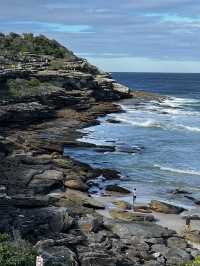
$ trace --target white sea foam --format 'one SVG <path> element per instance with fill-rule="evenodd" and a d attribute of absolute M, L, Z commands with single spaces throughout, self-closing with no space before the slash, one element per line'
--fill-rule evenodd
<path fill-rule="evenodd" d="M 194 132 L 200 132 L 200 128 L 196 127 L 189 126 L 178 124 L 177 126 L 180 128 L 186 129 L 186 130 Z"/>
<path fill-rule="evenodd" d="M 190 169 L 182 169 L 174 168 L 163 166 L 156 164 L 155 163 L 154 167 L 164 171 L 167 171 L 177 173 L 183 174 L 196 175 L 200 175 L 200 171 L 198 171 Z"/>
<path fill-rule="evenodd" d="M 122 109 L 128 113 L 137 113 L 140 111 L 147 113 L 154 113 L 165 114 L 181 116 L 200 116 L 200 112 L 190 110 L 186 110 L 184 107 L 199 103 L 200 105 L 200 101 L 196 99 L 190 99 L 178 98 L 172 97 L 160 103 L 154 101 L 139 105 L 140 106 L 121 105 Z"/>
<path fill-rule="evenodd" d="M 163 106 L 168 106 L 173 108 L 177 108 L 182 107 L 188 105 L 196 104 L 199 103 L 199 100 L 195 99 L 185 98 L 180 98 L 172 97 L 169 99 L 167 99 L 163 101 L 163 102 L 159 104 Z"/>
<path fill-rule="evenodd" d="M 122 122 L 130 124 L 137 127 L 141 127 L 154 128 L 158 128 L 162 127 L 160 123 L 157 121 L 153 119 L 149 119 L 145 121 L 132 121 L 131 119 L 125 118 L 118 118 L 118 120 L 120 120 Z"/>

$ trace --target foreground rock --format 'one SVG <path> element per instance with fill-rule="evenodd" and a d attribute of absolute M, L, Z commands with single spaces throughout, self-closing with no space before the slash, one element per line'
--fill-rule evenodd
<path fill-rule="evenodd" d="M 184 232 L 183 235 L 185 238 L 193 243 L 200 244 L 200 231 L 198 230 L 193 230 L 189 232 Z"/>
<path fill-rule="evenodd" d="M 63 207 L 67 207 L 72 209 L 78 212 L 82 210 L 82 207 L 85 207 L 89 209 L 103 209 L 106 207 L 102 203 L 98 201 L 84 193 L 74 190 L 69 189 L 64 193 L 54 194 L 50 194 L 49 196 L 55 199 L 56 197 L 57 201 L 55 204 L 56 206 Z"/>
<path fill-rule="evenodd" d="M 127 251 L 129 254 L 129 256 L 134 256 L 143 260 L 144 265 L 166 265 L 168 266 L 181 265 L 188 262 L 194 257 L 195 249 L 191 249 L 187 242 L 181 237 L 177 236 L 175 232 L 162 227 L 154 223 L 145 222 L 145 223 L 140 222 L 130 223 L 118 223 L 108 220 L 105 225 L 114 233 L 117 234 L 120 238 L 125 244 L 129 244 L 129 248 Z"/>
<path fill-rule="evenodd" d="M 127 211 L 116 209 L 111 209 L 109 212 L 112 218 L 119 220 L 126 221 L 126 222 L 139 221 L 155 221 L 155 219 L 153 215 L 148 215 L 140 213 L 135 212 Z"/>
<path fill-rule="evenodd" d="M 112 202 L 115 206 L 121 209 L 128 210 L 132 209 L 131 203 L 130 205 L 128 202 L 121 200 L 120 201 L 116 201 Z"/>
<path fill-rule="evenodd" d="M 59 241 L 55 241 L 52 239 L 48 239 L 50 240 L 46 240 L 38 242 L 35 247 L 40 255 L 44 258 L 45 265 L 57 265 L 64 266 L 69 265 L 78 266 L 77 258 L 75 253 L 65 245 L 66 240 Z"/>
<path fill-rule="evenodd" d="M 184 208 L 177 206 L 167 203 L 155 200 L 153 200 L 149 205 L 152 210 L 156 212 L 164 213 L 169 214 L 179 214 L 185 210 Z"/>
<path fill-rule="evenodd" d="M 85 185 L 84 182 L 80 179 L 71 179 L 73 180 L 69 180 L 65 181 L 65 185 L 67 188 L 74 189 L 82 191 L 88 191 L 89 188 L 86 183 Z"/>

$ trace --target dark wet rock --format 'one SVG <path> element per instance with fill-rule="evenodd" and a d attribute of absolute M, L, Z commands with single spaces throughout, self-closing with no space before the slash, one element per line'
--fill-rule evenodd
<path fill-rule="evenodd" d="M 106 191 L 111 193 L 112 192 L 123 194 L 129 194 L 132 192 L 130 191 L 129 190 L 118 185 L 112 184 L 114 185 L 107 185 L 105 189 Z"/>
<path fill-rule="evenodd" d="M 126 222 L 139 221 L 151 221 L 149 222 L 155 221 L 155 219 L 153 215 L 148 215 L 140 213 L 132 212 L 131 211 L 127 211 L 116 209 L 111 209 L 109 212 L 112 218 L 119 220 L 126 221 Z"/>
<path fill-rule="evenodd" d="M 107 169 L 101 169 L 103 170 L 99 170 L 100 174 L 104 175 L 102 176 L 104 177 L 108 180 L 117 179 L 121 179 L 121 176 L 119 172 L 115 170 Z"/>
<path fill-rule="evenodd" d="M 37 102 L 29 102 L 27 103 L 19 103 L 0 107 L 0 123 L 3 125 L 10 123 L 14 124 L 19 123 L 23 124 L 28 122 L 28 123 L 44 119 L 48 119 L 53 117 L 54 115 L 52 108 L 45 105 L 43 105 Z"/>
<path fill-rule="evenodd" d="M 177 206 L 164 202 L 163 202 L 156 200 L 152 200 L 150 204 L 149 205 L 152 210 L 158 212 L 169 214 L 178 214 L 184 211 L 185 209 L 181 207 Z"/>
<path fill-rule="evenodd" d="M 171 193 L 176 195 L 177 194 L 183 194 L 183 195 L 187 194 L 191 194 L 191 192 L 189 192 L 183 189 L 179 188 L 176 189 L 171 191 Z"/>
<path fill-rule="evenodd" d="M 46 196 L 40 196 L 42 197 L 34 196 L 36 197 L 24 195 L 15 195 L 17 196 L 13 196 L 12 199 L 13 206 L 20 208 L 37 208 L 46 207 L 54 203 L 54 200 L 53 200 Z"/>
<path fill-rule="evenodd" d="M 13 205 L 8 202 L 4 202 L 4 204 L 0 201 L 0 213 L 1 217 L 0 226 L 0 230 L 8 233 L 14 230 L 18 230 L 23 238 L 27 238 L 33 240 L 38 239 L 45 236 L 49 236 L 54 233 L 59 233 L 63 231 L 69 223 L 70 219 L 68 215 L 68 210 L 65 208 L 47 207 L 37 208 L 22 208 L 22 209 L 14 207 Z"/>
<path fill-rule="evenodd" d="M 110 118 L 105 121 L 112 124 L 120 124 L 121 122 L 121 121 L 114 119 Z"/>
<path fill-rule="evenodd" d="M 195 198 L 195 197 L 187 195 L 184 196 L 184 197 L 192 201 L 197 205 L 200 205 L 200 199 Z"/>
<path fill-rule="evenodd" d="M 142 151 L 144 149 L 136 146 L 122 145 L 118 145 L 120 146 L 116 146 L 115 150 L 118 152 L 127 153 L 133 154 L 134 153 L 138 153 Z"/>
<path fill-rule="evenodd" d="M 111 146 L 97 146 L 94 150 L 97 152 L 102 152 L 103 153 L 110 152 L 114 152 L 115 151 L 115 147 Z"/>
<path fill-rule="evenodd" d="M 200 199 L 195 199 L 194 203 L 197 205 L 200 205 Z"/>
<path fill-rule="evenodd" d="M 183 211 L 185 212 L 181 213 L 182 218 L 186 219 L 188 217 L 192 220 L 200 220 L 200 212 L 199 208 L 194 208 L 196 209 L 192 209 L 188 211 Z"/>

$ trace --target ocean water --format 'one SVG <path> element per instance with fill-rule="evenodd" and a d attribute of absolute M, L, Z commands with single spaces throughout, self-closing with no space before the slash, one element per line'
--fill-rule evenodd
<path fill-rule="evenodd" d="M 148 202 L 152 199 L 158 199 L 163 200 L 187 207 L 193 207 L 193 202 L 182 195 L 174 195 L 170 192 L 177 188 L 185 189 L 195 197 L 200 198 L 200 74 L 171 74 L 149 73 L 112 73 L 115 79 L 133 89 L 156 93 L 170 97 L 160 103 L 154 101 L 137 104 L 131 99 L 122 101 L 119 103 L 126 112 L 109 115 L 99 119 L 101 123 L 100 125 L 88 128 L 82 130 L 85 134 L 81 141 L 98 144 L 117 147 L 114 152 L 98 152 L 92 149 L 65 149 L 65 153 L 69 154 L 74 157 L 93 166 L 97 167 L 112 168 L 120 171 L 122 175 L 122 179 L 115 182 L 129 189 L 137 188 L 137 197 L 139 202 Z M 106 121 L 111 118 L 120 121 L 120 123 L 112 124 Z M 127 153 L 126 150 L 134 149 L 135 153 Z"/>

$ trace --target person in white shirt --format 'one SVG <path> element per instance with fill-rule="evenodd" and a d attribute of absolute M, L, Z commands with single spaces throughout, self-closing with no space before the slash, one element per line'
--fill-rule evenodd
<path fill-rule="evenodd" d="M 133 194 L 133 210 L 134 212 L 134 208 L 137 195 L 136 194 L 136 188 L 134 188 L 133 192 L 132 196 Z"/>

